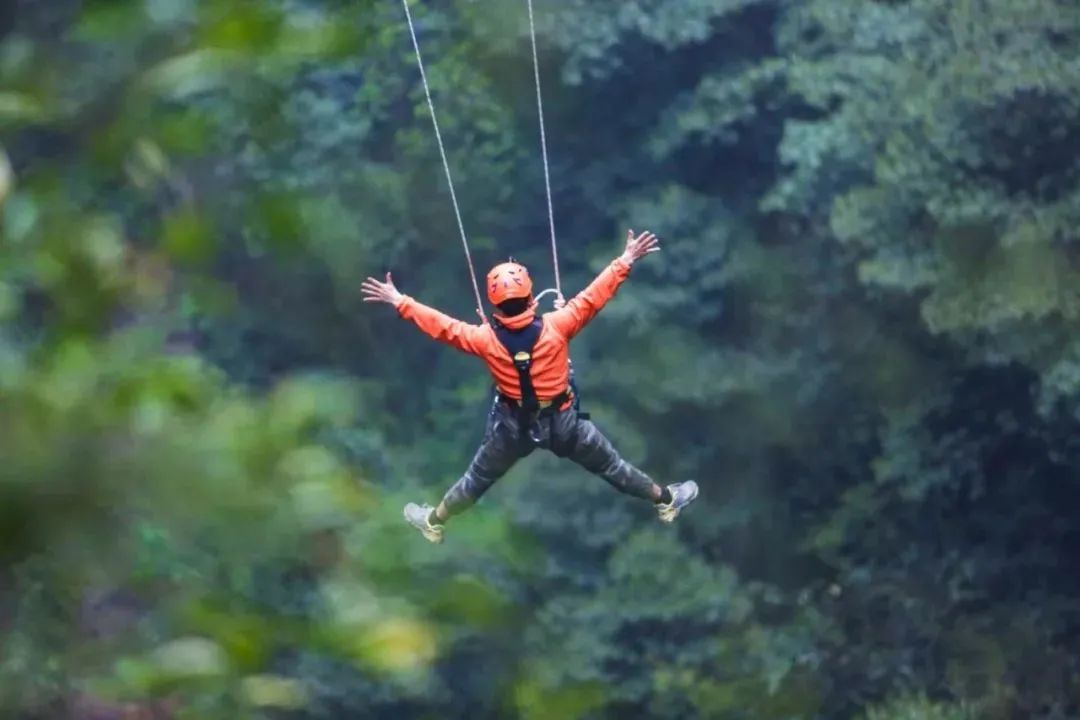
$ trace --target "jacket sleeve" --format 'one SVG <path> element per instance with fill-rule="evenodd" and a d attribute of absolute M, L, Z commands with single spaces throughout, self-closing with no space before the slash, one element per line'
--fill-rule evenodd
<path fill-rule="evenodd" d="M 486 327 L 481 325 L 471 325 L 423 304 L 408 296 L 404 296 L 396 307 L 401 317 L 411 321 L 422 331 L 433 338 L 464 352 L 475 355 L 482 354 L 485 347 Z"/>
<path fill-rule="evenodd" d="M 619 257 L 614 260 L 580 293 L 572 299 L 561 309 L 545 315 L 545 320 L 552 323 L 567 339 L 572 338 L 582 330 L 617 293 L 618 289 L 630 275 L 630 265 Z"/>

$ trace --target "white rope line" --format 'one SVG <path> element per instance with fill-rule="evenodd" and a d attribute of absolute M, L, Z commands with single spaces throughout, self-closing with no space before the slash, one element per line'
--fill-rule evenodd
<path fill-rule="evenodd" d="M 548 215 L 550 231 L 555 283 L 557 298 L 562 299 L 561 285 L 554 218 L 549 166 L 543 108 L 535 26 L 532 0 L 527 1 L 531 42 L 541 141 Z"/>
<path fill-rule="evenodd" d="M 427 103 L 430 113 L 441 158 L 447 181 L 457 223 L 472 282 L 479 316 L 486 321 L 486 316 L 484 312 L 476 274 L 457 199 L 445 148 L 438 123 L 429 85 L 422 58 L 417 35 L 407 0 L 402 0 L 421 77 Z"/>

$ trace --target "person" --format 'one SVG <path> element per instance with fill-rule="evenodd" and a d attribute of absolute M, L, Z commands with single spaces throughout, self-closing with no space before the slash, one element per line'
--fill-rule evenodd
<path fill-rule="evenodd" d="M 660 250 L 658 238 L 649 231 L 636 236 L 629 230 L 624 252 L 607 266 L 585 290 L 567 302 L 558 302 L 556 310 L 538 317 L 529 270 L 512 260 L 495 266 L 487 275 L 487 299 L 496 307 L 492 323 L 476 325 L 454 319 L 398 291 L 389 272 L 384 282 L 368 277 L 362 284 L 363 301 L 387 303 L 433 338 L 484 360 L 498 389 L 482 442 L 466 472 L 446 493 L 437 507 L 410 503 L 404 509 L 405 519 L 433 543 L 443 542 L 446 522 L 472 505 L 518 461 L 539 447 L 571 460 L 607 481 L 616 490 L 654 503 L 661 521 L 672 522 L 698 495 L 698 485 L 692 480 L 661 487 L 635 466 L 626 461 L 591 421 L 580 416 L 570 384 L 569 344 L 615 295 L 637 261 Z"/>

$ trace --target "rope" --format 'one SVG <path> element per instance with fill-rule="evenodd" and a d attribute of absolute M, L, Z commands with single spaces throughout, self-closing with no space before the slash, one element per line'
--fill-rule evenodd
<path fill-rule="evenodd" d="M 550 231 L 556 294 L 558 299 L 562 300 L 561 284 L 559 268 L 557 244 L 555 228 L 549 166 L 543 108 L 535 26 L 532 0 L 527 0 L 530 33 L 540 131 L 546 194 L 548 215 Z"/>
<path fill-rule="evenodd" d="M 407 0 L 402 0 L 427 103 L 430 113 L 441 158 L 447 181 L 455 215 L 467 262 L 477 304 L 477 312 L 486 323 L 486 316 L 484 312 L 476 274 L 457 199 L 445 148 L 438 123 L 429 85 L 422 58 L 417 35 Z"/>

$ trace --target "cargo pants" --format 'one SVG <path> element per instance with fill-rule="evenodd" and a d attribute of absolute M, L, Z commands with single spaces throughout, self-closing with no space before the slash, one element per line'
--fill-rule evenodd
<path fill-rule="evenodd" d="M 545 410 L 540 413 L 532 427 L 532 433 L 522 431 L 517 409 L 497 399 L 490 411 L 483 441 L 465 473 L 446 493 L 442 501 L 450 516 L 460 513 L 474 503 L 519 460 L 529 455 L 537 448 L 547 449 L 560 457 L 570 459 L 592 473 L 601 477 L 620 492 L 652 501 L 654 483 L 646 474 L 623 459 L 610 442 L 591 421 L 580 417 L 576 408 L 572 406 L 564 410 Z"/>

